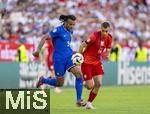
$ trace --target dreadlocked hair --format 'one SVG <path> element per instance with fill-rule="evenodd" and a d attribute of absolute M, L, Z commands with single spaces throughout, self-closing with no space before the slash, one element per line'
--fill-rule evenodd
<path fill-rule="evenodd" d="M 65 22 L 69 19 L 74 20 L 76 20 L 76 17 L 73 15 L 60 15 L 59 19 L 60 21 Z"/>

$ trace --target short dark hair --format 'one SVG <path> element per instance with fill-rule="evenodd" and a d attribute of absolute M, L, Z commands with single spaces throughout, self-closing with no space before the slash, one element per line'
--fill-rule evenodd
<path fill-rule="evenodd" d="M 76 20 L 76 17 L 73 15 L 60 15 L 59 20 L 65 22 L 69 19 L 74 20 Z"/>
<path fill-rule="evenodd" d="M 101 27 L 105 28 L 110 27 L 110 26 L 109 22 L 103 22 L 101 25 Z"/>

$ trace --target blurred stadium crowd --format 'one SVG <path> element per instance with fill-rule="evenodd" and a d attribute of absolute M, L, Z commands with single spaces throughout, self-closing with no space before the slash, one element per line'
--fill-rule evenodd
<path fill-rule="evenodd" d="M 121 58 L 122 61 L 134 61 L 135 50 L 138 46 L 136 40 L 141 39 L 145 40 L 144 44 L 149 50 L 149 56 L 150 54 L 150 41 L 146 40 L 150 38 L 150 0 L 0 0 L 0 42 L 16 42 L 21 38 L 24 43 L 33 44 L 36 49 L 37 44 L 41 37 L 41 35 L 46 33 L 50 30 L 61 23 L 57 18 L 62 14 L 74 14 L 77 18 L 72 44 L 73 50 L 77 50 L 80 44 L 89 34 L 91 32 L 100 28 L 100 24 L 104 21 L 109 21 L 112 26 L 111 34 L 112 32 L 113 36 L 122 47 L 122 51 Z M 150 62 L 150 55 L 149 60 Z"/>

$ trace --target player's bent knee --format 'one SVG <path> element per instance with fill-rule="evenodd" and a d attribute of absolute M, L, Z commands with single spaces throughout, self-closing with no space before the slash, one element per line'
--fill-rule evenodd
<path fill-rule="evenodd" d="M 81 77 L 82 74 L 79 68 L 75 67 L 74 67 L 70 70 L 77 78 Z"/>
<path fill-rule="evenodd" d="M 102 84 L 100 83 L 95 83 L 94 87 L 96 88 L 100 88 Z"/>
<path fill-rule="evenodd" d="M 81 74 L 77 74 L 75 75 L 77 79 L 78 78 L 82 77 Z"/>
<path fill-rule="evenodd" d="M 92 88 L 91 87 L 87 87 L 87 90 L 91 90 Z"/>
<path fill-rule="evenodd" d="M 59 87 L 63 86 L 64 82 L 64 78 L 57 78 L 57 85 L 55 86 Z"/>
<path fill-rule="evenodd" d="M 86 85 L 86 88 L 89 90 L 93 89 L 93 85 Z"/>
<path fill-rule="evenodd" d="M 64 83 L 65 82 L 59 81 L 57 83 L 57 87 L 62 87 Z"/>
<path fill-rule="evenodd" d="M 80 71 L 76 70 L 76 73 L 75 71 L 74 75 L 79 78 L 80 76 L 81 78 L 82 73 Z"/>
<path fill-rule="evenodd" d="M 57 83 L 57 87 L 62 87 L 64 85 L 61 83 Z"/>

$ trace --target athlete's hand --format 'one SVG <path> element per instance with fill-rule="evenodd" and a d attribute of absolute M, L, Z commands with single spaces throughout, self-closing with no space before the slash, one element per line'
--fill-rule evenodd
<path fill-rule="evenodd" d="M 39 57 L 39 51 L 37 51 L 33 53 L 34 58 L 35 57 Z"/>

